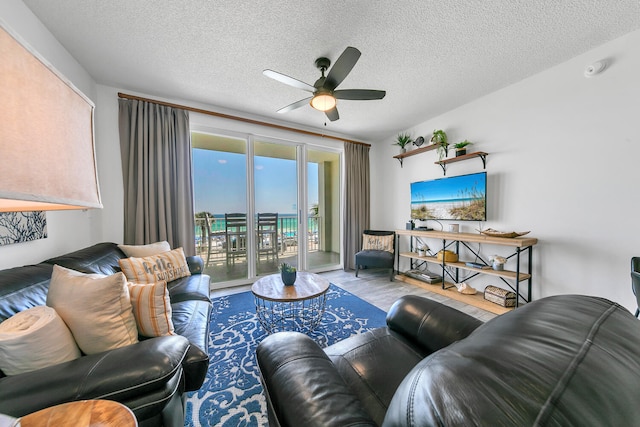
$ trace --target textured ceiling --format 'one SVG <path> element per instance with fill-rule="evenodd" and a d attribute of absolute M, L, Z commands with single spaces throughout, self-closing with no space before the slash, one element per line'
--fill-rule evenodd
<path fill-rule="evenodd" d="M 193 101 L 282 121 L 365 140 L 383 139 L 428 119 L 567 60 L 608 41 L 640 28 L 640 2 L 636 0 L 424 0 L 390 1 L 272 0 L 268 1 L 208 0 L 23 0 L 29 8 L 99 83 L 172 100 Z M 386 98 L 376 101 L 339 101 L 340 120 L 330 123 L 323 114 L 307 106 L 285 114 L 275 113 L 280 108 L 305 97 L 309 94 L 261 75 L 267 67 L 311 84 L 320 76 L 313 60 L 322 55 L 335 61 L 347 46 L 354 46 L 362 52 L 360 60 L 338 89 L 362 88 L 387 90 Z"/>

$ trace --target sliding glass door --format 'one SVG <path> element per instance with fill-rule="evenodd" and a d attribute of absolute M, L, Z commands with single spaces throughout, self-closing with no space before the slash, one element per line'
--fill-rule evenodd
<path fill-rule="evenodd" d="M 256 219 L 256 275 L 263 275 L 277 272 L 279 263 L 285 262 L 298 267 L 298 236 L 300 235 L 298 209 L 298 177 L 297 146 L 260 141 L 255 141 L 253 145 L 254 174 L 253 178 Z"/>
<path fill-rule="evenodd" d="M 339 153 L 314 149 L 307 149 L 307 211 L 308 215 L 307 245 L 306 267 L 310 270 L 329 268 L 340 264 L 340 158 Z"/>
<path fill-rule="evenodd" d="M 311 148 L 301 144 L 264 138 L 225 136 L 192 131 L 194 176 L 196 243 L 197 252 L 205 262 L 205 270 L 219 286 L 229 286 L 252 281 L 256 277 L 276 273 L 280 264 L 286 262 L 302 270 L 318 271 L 338 268 L 340 264 L 340 154 L 334 151 Z"/>

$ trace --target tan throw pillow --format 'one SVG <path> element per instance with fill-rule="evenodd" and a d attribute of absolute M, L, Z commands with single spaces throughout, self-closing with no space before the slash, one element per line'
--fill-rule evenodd
<path fill-rule="evenodd" d="M 81 356 L 80 352 L 72 335 L 65 323 L 52 307 L 38 306 L 18 313 L 0 324 L 0 369 L 7 375 L 15 375 L 73 360 Z"/>
<path fill-rule="evenodd" d="M 157 283 L 143 284 L 128 283 L 132 306 L 138 329 L 139 334 L 146 337 L 155 337 L 169 335 L 175 335 L 174 328 L 172 321 L 172 312 L 166 280 Z"/>
<path fill-rule="evenodd" d="M 52 276 L 47 297 L 47 305 L 54 308 L 70 329 L 80 349 L 86 354 L 93 354 L 136 343 L 138 342 L 137 328 L 130 301 L 126 278 L 121 272 L 108 276 L 100 274 L 86 274 L 54 265 Z"/>
<path fill-rule="evenodd" d="M 163 280 L 168 282 L 182 277 L 191 276 L 189 269 L 182 247 L 177 249 L 152 256 L 137 258 L 132 257 L 119 260 L 119 264 L 122 271 L 130 282 L 139 283 L 151 283 L 158 282 Z"/>
<path fill-rule="evenodd" d="M 155 255 L 161 253 L 170 251 L 171 247 L 167 241 L 163 241 L 145 245 L 118 245 L 118 248 L 122 250 L 127 257 L 143 257 Z"/>
<path fill-rule="evenodd" d="M 394 251 L 394 235 L 389 235 L 379 236 L 375 235 L 363 234 L 363 243 L 362 250 L 378 250 L 387 251 L 393 253 Z"/>

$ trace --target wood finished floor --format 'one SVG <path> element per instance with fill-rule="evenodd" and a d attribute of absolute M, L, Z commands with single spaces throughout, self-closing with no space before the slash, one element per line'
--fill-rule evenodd
<path fill-rule="evenodd" d="M 487 321 L 497 316 L 487 311 L 440 295 L 418 286 L 396 280 L 391 282 L 387 271 L 381 270 L 361 271 L 356 279 L 354 272 L 346 272 L 342 270 L 320 273 L 332 283 L 387 312 L 391 305 L 401 296 L 410 294 L 424 296 L 443 303 L 466 313 L 483 321 Z M 236 287 L 212 290 L 210 294 L 212 298 L 250 290 L 251 285 L 244 285 Z"/>

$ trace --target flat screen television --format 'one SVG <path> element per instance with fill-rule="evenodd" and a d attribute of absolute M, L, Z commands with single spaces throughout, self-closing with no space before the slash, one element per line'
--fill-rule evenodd
<path fill-rule="evenodd" d="M 437 220 L 486 221 L 486 172 L 477 173 L 411 183 L 411 219 L 418 220 L 424 220 L 433 219 Z"/>

